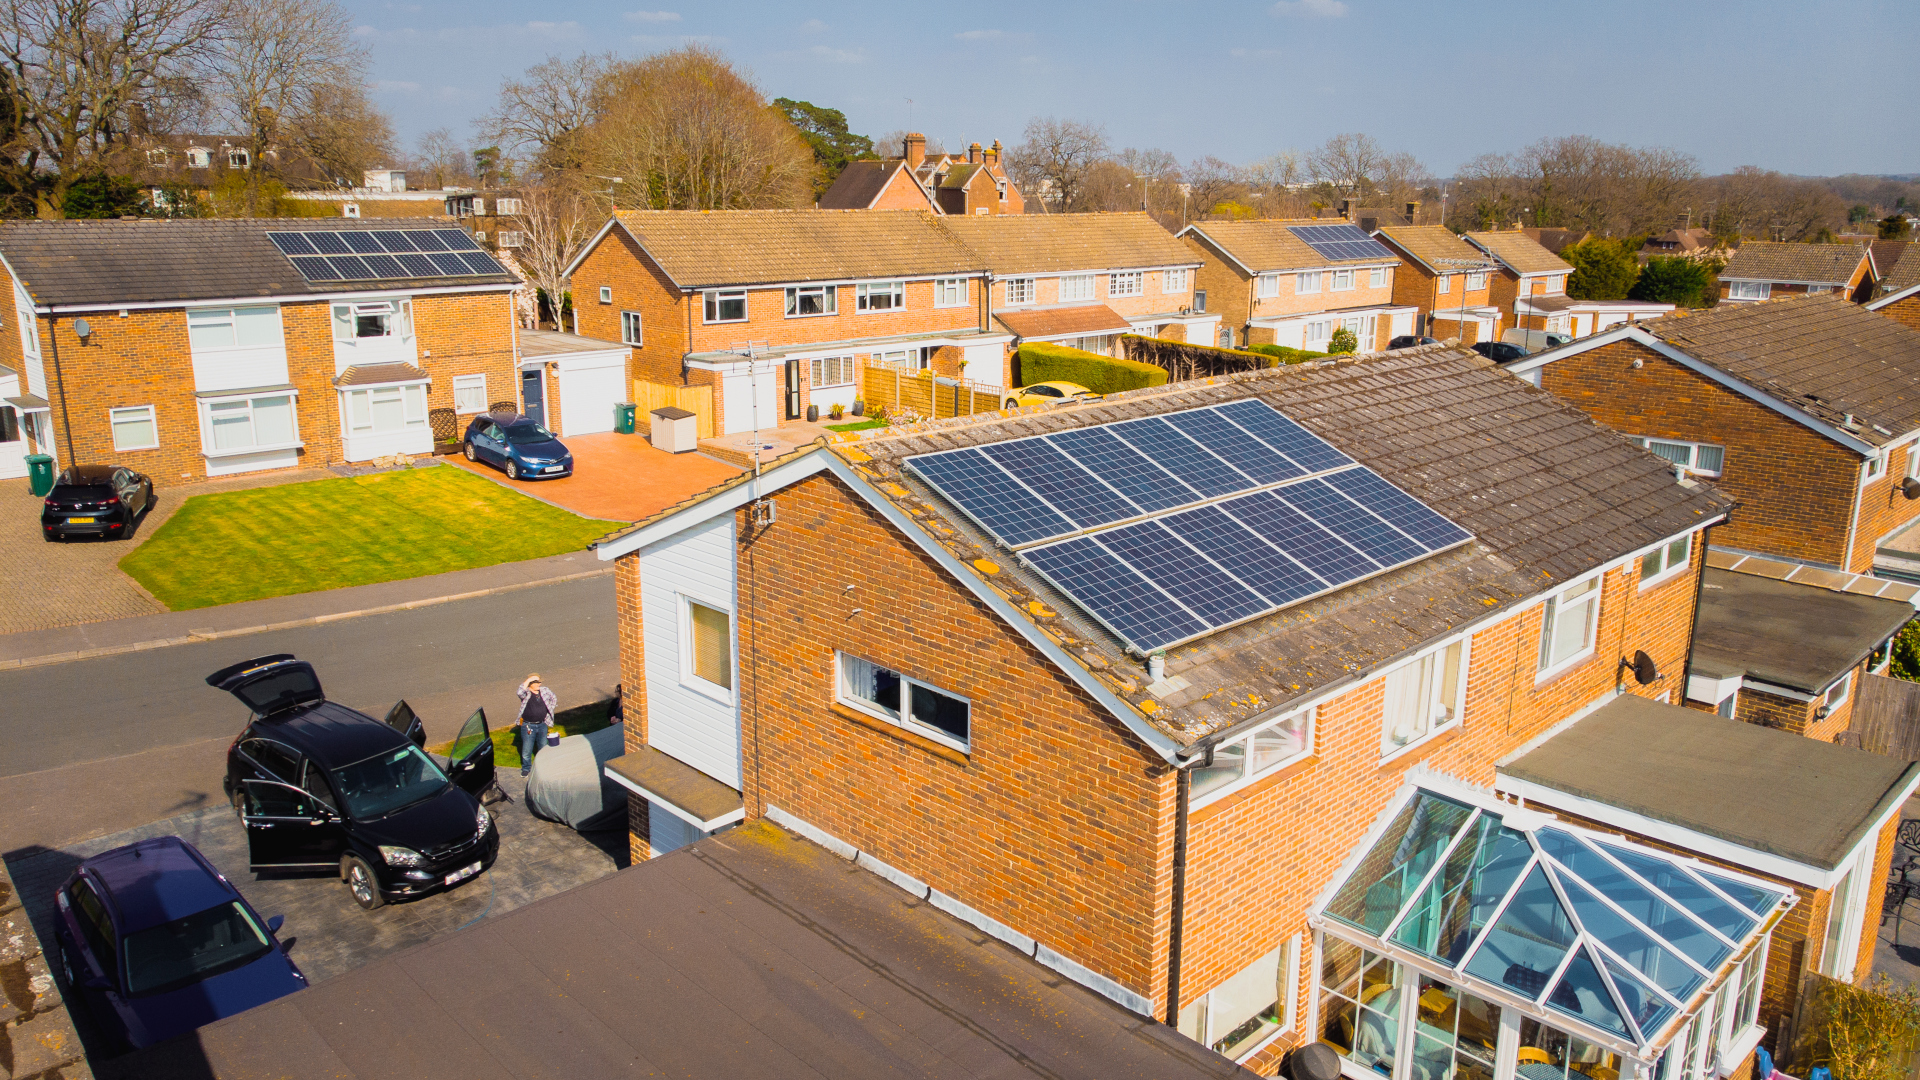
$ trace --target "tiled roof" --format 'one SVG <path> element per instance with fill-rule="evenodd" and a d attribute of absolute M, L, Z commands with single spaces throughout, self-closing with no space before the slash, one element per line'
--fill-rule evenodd
<path fill-rule="evenodd" d="M 1805 282 L 1844 286 L 1867 255 L 1866 246 L 1857 244 L 1814 244 L 1749 241 L 1740 246 L 1719 276 L 1723 281 L 1728 279 L 1779 282 Z"/>
<path fill-rule="evenodd" d="M 1881 295 L 1899 292 L 1920 284 L 1920 255 L 1907 251 L 1902 253 L 1890 268 L 1882 268 L 1884 276 L 1877 292 Z"/>
<path fill-rule="evenodd" d="M 938 186 L 948 189 L 962 189 L 971 180 L 976 172 L 986 168 L 985 164 L 971 163 L 960 163 L 952 167 Z"/>
<path fill-rule="evenodd" d="M 1433 270 L 1443 272 L 1490 268 L 1495 264 L 1486 254 L 1465 242 L 1444 226 L 1383 227 L 1379 234 L 1404 252 Z"/>
<path fill-rule="evenodd" d="M 43 306 L 227 299 L 486 284 L 515 285 L 519 281 L 509 274 L 409 281 L 326 281 L 309 284 L 267 237 L 268 231 L 353 231 L 452 228 L 448 219 L 257 218 L 253 219 L 191 219 L 15 221 L 0 223 L 0 253 L 20 276 L 33 299 Z"/>
<path fill-rule="evenodd" d="M 887 160 L 864 160 L 850 162 L 818 201 L 821 210 L 852 210 L 869 208 L 904 162 L 900 159 Z"/>
<path fill-rule="evenodd" d="M 1537 240 L 1541 245 L 1551 252 L 1557 254 L 1573 244 L 1585 239 L 1590 235 L 1587 231 L 1561 228 L 1524 228 L 1523 232 Z"/>
<path fill-rule="evenodd" d="M 1920 427 L 1920 333 L 1833 293 L 1792 297 L 1758 304 L 1722 305 L 1699 314 L 1664 318 L 1638 325 L 1678 350 L 1830 425 L 1844 426 L 1849 413 L 1856 419 L 1847 432 L 1870 445 L 1884 445 Z"/>
<path fill-rule="evenodd" d="M 1306 219 L 1302 220 L 1264 219 L 1248 221 L 1209 221 L 1188 227 L 1254 273 L 1350 265 L 1379 264 L 1381 259 L 1345 260 L 1329 260 L 1290 232 L 1289 226 L 1330 225 L 1344 222 Z"/>
<path fill-rule="evenodd" d="M 1105 305 L 1091 305 L 1066 308 L 1057 308 L 1027 311 L 1005 311 L 998 313 L 997 318 L 1009 331 L 1022 338 L 1038 338 L 1072 334 L 1098 334 L 1129 330 L 1129 321 Z"/>
<path fill-rule="evenodd" d="M 625 211 L 617 217 L 678 286 L 688 288 L 977 272 L 987 265 L 982 258 L 959 243 L 930 212 L 913 210 L 740 210 L 713 212 L 687 211 Z"/>
<path fill-rule="evenodd" d="M 1194 253 L 1145 212 L 1125 213 L 974 215 L 941 218 L 940 224 L 979 256 L 978 264 L 991 268 L 997 276 L 1025 273 L 1040 273 L 1199 264 Z"/>
<path fill-rule="evenodd" d="M 377 385 L 428 380 L 427 374 L 421 368 L 402 362 L 366 365 L 356 365 L 348 367 L 333 382 L 338 387 Z"/>
<path fill-rule="evenodd" d="M 1732 502 L 1708 486 L 1676 482 L 1666 461 L 1633 446 L 1559 399 L 1503 372 L 1467 350 L 1431 345 L 1317 367 L 1293 366 L 1111 395 L 1097 403 L 1022 412 L 1005 418 L 933 421 L 910 432 L 829 446 L 907 511 L 926 533 L 978 573 L 1167 734 L 1184 744 L 1263 714 L 1286 702 L 1353 680 L 1483 618 L 1613 559 L 1726 512 Z M 1479 541 L 1177 648 L 1168 655 L 1167 673 L 1185 678 L 1188 687 L 1155 699 L 1146 693 L 1141 664 L 1067 600 L 1020 567 L 900 467 L 912 455 L 1146 416 L 1256 395 L 1471 532 Z"/>
<path fill-rule="evenodd" d="M 1473 244 L 1493 256 L 1516 274 L 1572 272 L 1573 267 L 1523 231 L 1470 232 L 1466 234 Z"/>

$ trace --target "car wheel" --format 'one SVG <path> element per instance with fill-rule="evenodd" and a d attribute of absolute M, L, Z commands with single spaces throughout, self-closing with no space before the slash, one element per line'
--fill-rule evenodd
<path fill-rule="evenodd" d="M 341 873 L 355 902 L 364 910 L 373 910 L 383 905 L 384 900 L 379 891 L 377 881 L 370 866 L 358 855 L 348 855 L 342 859 Z"/>
<path fill-rule="evenodd" d="M 477 461 L 476 453 L 473 445 L 470 440 L 464 443 L 463 452 L 466 459 L 470 461 Z"/>
<path fill-rule="evenodd" d="M 1019 407 L 1016 399 L 1009 398 L 1003 403 L 1003 408 L 1012 409 Z"/>
<path fill-rule="evenodd" d="M 504 465 L 505 474 L 507 478 L 517 480 L 519 477 L 519 469 L 516 462 L 509 458 Z"/>
<path fill-rule="evenodd" d="M 56 542 L 59 538 L 57 533 L 50 531 L 46 531 L 44 534 L 44 540 L 49 543 Z"/>

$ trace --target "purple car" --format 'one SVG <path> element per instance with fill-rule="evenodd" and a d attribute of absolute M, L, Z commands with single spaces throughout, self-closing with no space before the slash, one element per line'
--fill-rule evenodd
<path fill-rule="evenodd" d="M 238 891 L 193 846 L 176 836 L 163 836 L 114 849 L 83 861 L 58 892 L 55 935 L 62 973 L 72 993 L 81 997 L 112 1053 L 143 1048 L 306 987 L 307 981 L 274 936 L 283 919 L 263 920 Z"/>

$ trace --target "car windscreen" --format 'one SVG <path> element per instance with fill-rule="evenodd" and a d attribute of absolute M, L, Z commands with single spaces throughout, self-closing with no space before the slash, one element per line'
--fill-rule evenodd
<path fill-rule="evenodd" d="M 509 442 L 520 445 L 534 444 L 553 440 L 553 434 L 537 424 L 520 424 L 505 429 L 505 435 Z"/>
<path fill-rule="evenodd" d="M 129 935 L 123 943 L 128 994 L 136 996 L 173 990 L 247 964 L 268 952 L 272 946 L 266 933 L 240 903 L 231 902 Z"/>
<path fill-rule="evenodd" d="M 436 762 L 417 747 L 409 744 L 334 770 L 332 774 L 347 816 L 359 820 L 378 818 L 437 794 L 448 784 L 448 779 Z"/>
<path fill-rule="evenodd" d="M 232 692 L 256 714 L 264 717 L 299 705 L 324 700 L 324 695 L 311 668 L 304 664 L 289 664 L 278 670 L 267 673 L 233 688 Z"/>

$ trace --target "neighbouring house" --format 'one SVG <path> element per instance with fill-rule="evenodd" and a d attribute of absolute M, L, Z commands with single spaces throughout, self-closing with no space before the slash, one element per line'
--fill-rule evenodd
<path fill-rule="evenodd" d="M 614 431 L 618 406 L 631 400 L 631 385 L 627 376 L 631 347 L 621 342 L 592 339 L 581 335 L 542 329 L 522 329 L 518 332 L 517 377 L 521 411 L 560 435 L 569 436 Z"/>
<path fill-rule="evenodd" d="M 1268 1074 L 1288 1047 L 1325 1037 L 1363 1074 L 1418 1080 L 1417 1055 L 1363 1057 L 1362 1015 L 1430 1016 L 1450 1033 L 1470 994 L 1482 1028 L 1480 1076 L 1512 1080 L 1517 1062 L 1605 1064 L 1616 1076 L 1649 1076 L 1674 1045 L 1728 1076 L 1792 1005 L 1803 966 L 1866 964 L 1879 890 L 1839 887 L 1831 864 L 1853 858 L 1860 884 L 1884 875 L 1901 802 L 1920 773 L 1905 763 L 1742 724 L 1759 746 L 1734 764 L 1783 781 L 1777 804 L 1760 780 L 1712 772 L 1698 747 L 1610 738 L 1605 763 L 1657 786 L 1546 804 L 1601 825 L 1561 827 L 1492 798 L 1512 764 L 1607 727 L 1622 710 L 1649 708 L 1679 739 L 1721 719 L 1657 701 L 1681 696 L 1707 529 L 1725 520 L 1734 501 L 1462 348 L 1432 346 L 1113 394 L 1098 402 L 923 424 L 896 434 L 808 447 L 596 544 L 614 565 L 629 743 L 607 775 L 628 788 L 634 858 L 666 853 L 739 822 L 764 819 L 812 840 L 1074 980 Z M 1537 885 L 1504 917 L 1485 904 L 1536 868 L 1551 881 L 1574 859 L 1587 890 L 1627 885 L 1612 859 L 1638 867 L 1632 910 L 1658 910 L 1674 967 L 1579 895 L 1575 915 L 1599 944 L 1568 980 L 1570 935 Z M 1720 844 L 1716 819 L 1684 837 L 1660 824 L 1659 800 L 1683 808 L 1769 806 L 1736 840 Z M 1830 794 L 1810 773 L 1837 761 L 1849 787 L 1805 821 L 1825 839 L 1811 852 L 1755 834 Z M 1396 935 L 1386 890 L 1436 906 Z M 1460 891 L 1461 876 L 1499 866 L 1503 884 Z M 1648 843 L 1603 837 L 1617 813 Z M 1335 885 L 1359 866 L 1381 872 L 1350 891 Z M 1491 923 L 1478 963 L 1452 966 Z M 1455 806 L 1404 812 L 1427 790 Z M 1379 936 L 1356 970 L 1353 932 Z M 1697 761 L 1701 779 L 1669 783 Z"/>
<path fill-rule="evenodd" d="M 1660 236 L 1647 238 L 1640 251 L 1641 256 L 1676 256 L 1701 257 L 1711 254 L 1719 246 L 1709 229 L 1698 227 L 1672 229 Z"/>
<path fill-rule="evenodd" d="M 1490 301 L 1501 312 L 1502 328 L 1541 330 L 1580 337 L 1624 323 L 1657 318 L 1673 310 L 1674 304 L 1626 300 L 1579 300 L 1566 295 L 1565 288 L 1574 268 L 1522 230 L 1465 233 L 1466 240 L 1495 261 L 1498 268 L 1490 283 Z"/>
<path fill-rule="evenodd" d="M 1266 344 L 1318 351 L 1325 351 L 1333 334 L 1343 328 L 1353 331 L 1362 353 L 1385 349 L 1391 337 L 1419 333 L 1419 311 L 1399 301 L 1402 260 L 1357 225 L 1316 220 L 1221 220 L 1192 224 L 1177 234 L 1203 262 L 1198 272 L 1198 289 L 1205 294 L 1204 306 L 1222 317 L 1219 344 L 1230 347 Z"/>
<path fill-rule="evenodd" d="M 1220 317 L 1195 301 L 1200 259 L 1147 214 L 1139 212 L 942 218 L 940 225 L 978 256 L 977 263 L 992 272 L 988 301 L 996 325 L 1020 341 L 1048 342 L 1111 356 L 1123 356 L 1118 336 L 1130 333 L 1212 344 Z M 995 385 L 1012 386 L 1011 370 Z"/>
<path fill-rule="evenodd" d="M 1868 243 L 1876 272 L 1875 295 L 1880 296 L 1895 290 L 1889 287 L 1889 282 L 1899 273 L 1898 266 L 1913 245 L 1914 241 L 1886 240 L 1875 240 Z M 1915 268 L 1909 267 L 1908 274 L 1916 273 Z"/>
<path fill-rule="evenodd" d="M 1870 248 L 1865 244 L 1817 244 L 1747 241 L 1738 248 L 1719 275 L 1722 301 L 1749 303 L 1793 295 L 1837 292 L 1842 296 L 1861 303 L 1871 299 L 1877 275 Z"/>
<path fill-rule="evenodd" d="M 1441 225 L 1401 227 L 1384 227 L 1373 234 L 1405 264 L 1393 277 L 1392 304 L 1417 310 L 1416 327 L 1412 332 L 1443 339 L 1456 338 L 1465 345 L 1498 339 L 1503 327 L 1501 310 L 1492 303 L 1491 282 L 1500 264 Z"/>
<path fill-rule="evenodd" d="M 298 219 L 0 222 L 0 265 L 13 298 L 14 331 L 0 334 L 0 363 L 15 373 L 0 380 L 0 475 L 24 475 L 23 453 L 46 452 L 62 463 L 125 465 L 163 485 L 251 471 L 432 453 L 431 415 L 482 413 L 494 398 L 513 398 L 515 334 L 510 295 L 519 283 L 457 229 L 432 220 Z"/>
<path fill-rule="evenodd" d="M 351 186 L 346 182 L 291 191 L 287 197 L 298 201 L 325 205 L 343 218 L 424 218 L 454 215 L 454 198 L 467 193 L 467 189 L 425 189 L 410 187 L 405 170 L 378 169 L 365 171 L 359 186 Z"/>
<path fill-rule="evenodd" d="M 1566 248 L 1582 241 L 1592 235 L 1589 231 L 1579 229 L 1526 227 L 1521 230 L 1538 242 L 1551 253 L 1558 255 Z"/>
<path fill-rule="evenodd" d="M 901 158 L 851 161 L 817 202 L 820 210 L 907 209 L 927 210 L 939 215 L 986 216 L 1024 213 L 1024 199 L 1004 167 L 1002 144 L 997 140 L 986 150 L 978 142 L 971 144 L 964 158 L 946 154 L 927 155 L 925 135 L 914 133 L 904 138 Z"/>
<path fill-rule="evenodd" d="M 1407 201 L 1398 208 L 1360 206 L 1355 199 L 1341 199 L 1338 208 L 1338 216 L 1370 233 L 1382 226 L 1407 226 L 1429 223 L 1421 220 L 1419 201 Z"/>
<path fill-rule="evenodd" d="M 660 387 L 711 387 L 713 431 L 718 435 L 745 432 L 803 418 L 809 406 L 849 405 L 860 397 L 859 380 L 870 363 L 1002 386 L 1009 333 L 991 327 L 984 261 L 925 211 L 623 211 L 609 220 L 568 269 L 575 306 L 575 330 L 584 337 L 630 349 L 627 379 Z"/>
<path fill-rule="evenodd" d="M 1879 287 L 1879 295 L 1866 303 L 1867 309 L 1896 320 L 1913 329 L 1920 330 L 1920 256 L 1903 256 L 1895 264 Z"/>

